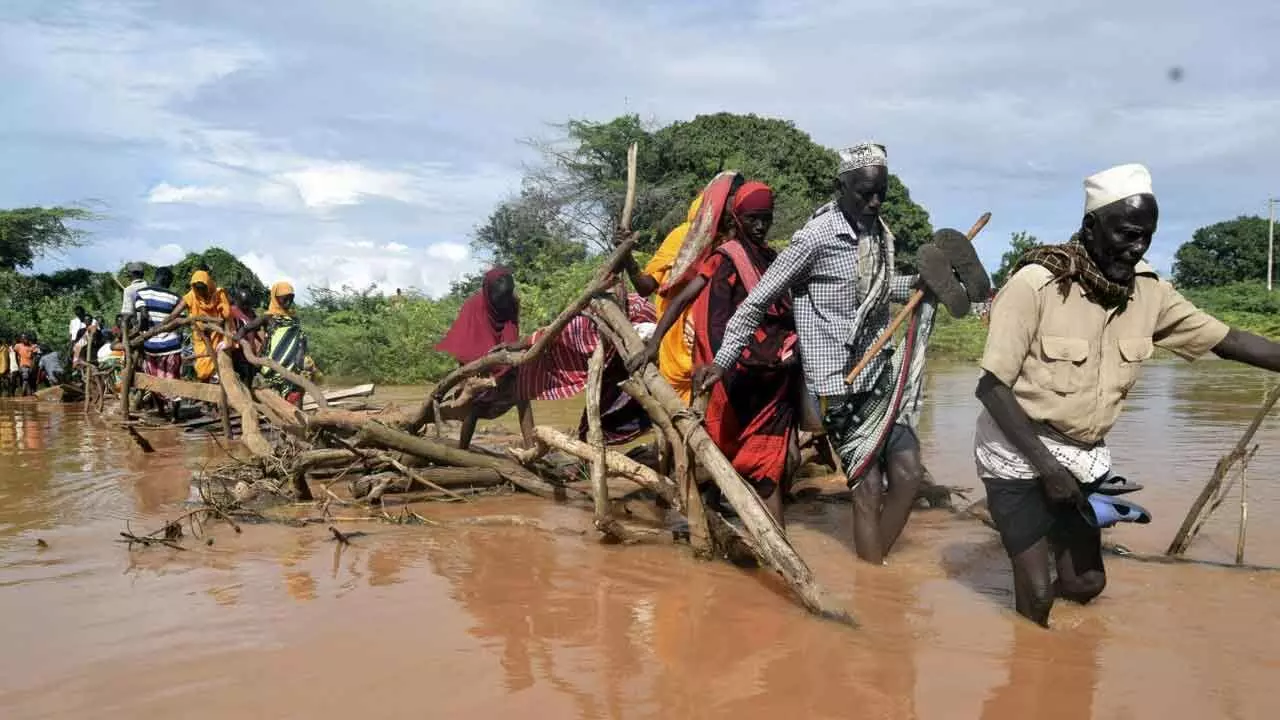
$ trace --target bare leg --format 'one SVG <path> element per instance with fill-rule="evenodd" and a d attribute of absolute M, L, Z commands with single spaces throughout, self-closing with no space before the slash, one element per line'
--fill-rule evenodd
<path fill-rule="evenodd" d="M 519 422 L 524 448 L 533 448 L 536 444 L 536 438 L 534 432 L 534 420 L 531 409 L 531 403 L 528 401 L 517 401 L 517 407 Z M 474 422 L 472 428 L 474 431 Z M 468 436 L 468 443 L 470 439 Z"/>
<path fill-rule="evenodd" d="M 476 427 L 479 418 L 478 413 L 472 410 L 463 421 L 461 426 L 458 444 L 458 448 L 464 450 L 469 449 Z"/>
<path fill-rule="evenodd" d="M 1012 558 L 1016 610 L 1019 614 L 1044 627 L 1049 627 L 1049 618 L 1055 595 L 1050 576 L 1050 546 L 1047 538 L 1042 538 L 1033 545 Z"/>
<path fill-rule="evenodd" d="M 1102 558 L 1100 530 L 1086 525 L 1082 519 L 1077 526 L 1073 526 L 1070 538 L 1053 549 L 1059 576 L 1054 587 L 1056 595 L 1080 604 L 1087 604 L 1099 595 L 1105 588 L 1106 576 Z"/>
<path fill-rule="evenodd" d="M 785 522 L 783 512 L 783 493 L 780 488 L 775 487 L 769 497 L 763 499 L 764 504 L 780 528 L 785 530 Z"/>
<path fill-rule="evenodd" d="M 853 491 L 853 535 L 855 550 L 859 558 L 869 563 L 883 565 L 884 552 L 880 528 L 880 516 L 883 491 L 882 469 L 876 466 L 869 469 L 861 481 Z"/>
<path fill-rule="evenodd" d="M 924 469 L 918 447 L 891 454 L 887 462 L 888 486 L 880 519 L 880 536 L 884 555 L 888 555 L 904 529 L 914 505 L 916 496 L 924 475 Z"/>

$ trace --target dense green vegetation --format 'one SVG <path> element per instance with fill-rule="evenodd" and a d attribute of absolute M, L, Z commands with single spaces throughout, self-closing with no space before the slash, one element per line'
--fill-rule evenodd
<path fill-rule="evenodd" d="M 770 184 L 776 192 L 776 214 L 770 242 L 783 246 L 817 206 L 829 199 L 837 156 L 787 121 L 721 113 L 657 128 L 646 127 L 634 114 L 603 122 L 570 121 L 559 140 L 536 144 L 545 162 L 529 172 L 518 195 L 502 202 L 474 234 L 472 245 L 484 259 L 513 268 L 521 302 L 521 329 L 527 333 L 547 323 L 584 287 L 609 243 L 624 196 L 626 147 L 640 142 L 638 194 L 633 226 L 645 233 L 641 248 L 648 253 L 686 214 L 689 203 L 705 182 L 720 169 L 733 168 Z M 438 378 L 455 366 L 453 359 L 432 349 L 456 316 L 463 300 L 479 288 L 479 276 L 462 279 L 441 299 L 411 294 L 390 298 L 368 289 L 311 289 L 311 303 L 300 308 L 316 364 L 329 376 L 389 383 L 418 383 Z M 74 305 L 84 305 L 91 313 L 110 319 L 118 312 L 123 275 L 72 268 L 48 275 L 22 275 L 42 254 L 85 243 L 87 235 L 83 225 L 96 217 L 83 209 L 56 207 L 0 211 L 0 338 L 31 331 L 55 349 L 61 349 Z M 1266 222 L 1260 218 L 1244 217 L 1199 229 L 1177 252 L 1173 279 L 1190 299 L 1234 326 L 1280 338 L 1280 300 L 1260 284 L 1266 273 Z M 915 249 L 934 232 L 927 211 L 912 201 L 907 187 L 892 175 L 884 215 L 897 237 L 900 269 L 911 270 Z M 223 288 L 243 287 L 260 303 L 266 303 L 265 283 L 226 250 L 211 248 L 175 264 L 174 291 L 183 292 L 192 271 L 203 262 Z M 953 319 L 943 311 L 930 346 L 933 356 L 974 362 L 981 354 L 987 331 L 980 318 Z M 1014 233 L 992 280 L 998 288 L 1022 253 L 1040 243 L 1033 235 Z"/>

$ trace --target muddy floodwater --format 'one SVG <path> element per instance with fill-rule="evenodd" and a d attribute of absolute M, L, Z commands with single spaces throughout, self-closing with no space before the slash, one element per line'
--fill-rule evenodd
<path fill-rule="evenodd" d="M 824 585 L 847 602 L 864 627 L 854 631 L 811 618 L 762 575 L 692 559 L 677 547 L 602 547 L 589 529 L 587 513 L 527 497 L 495 497 L 464 505 L 422 505 L 418 512 L 436 520 L 486 514 L 538 517 L 541 527 L 364 525 L 350 547 L 338 548 L 323 527 L 213 526 L 213 544 L 131 551 L 114 541 L 125 527 L 150 530 L 182 512 L 192 470 L 225 457 L 216 444 L 169 429 L 147 433 L 158 452 L 145 456 L 123 435 L 72 406 L 0 399 L 0 718 L 737 718 L 982 718 L 986 720 L 1065 718 L 1280 718 L 1280 573 L 1188 565 L 1161 565 L 1108 556 L 1110 584 L 1096 605 L 1055 607 L 1053 631 L 1031 627 L 1011 615 L 1010 573 L 993 531 L 941 511 L 917 513 L 887 568 L 860 567 L 851 557 L 848 507 L 824 501 L 789 506 L 789 533 Z M 1162 552 L 1218 458 L 1234 444 L 1267 388 L 1267 375 L 1214 360 L 1192 365 L 1161 361 L 1148 366 L 1111 441 L 1118 471 L 1148 486 L 1134 498 L 1153 511 L 1154 524 L 1117 528 L 1110 537 L 1140 552 Z M 928 465 L 939 483 L 976 487 L 971 452 L 975 373 L 970 365 L 934 369 L 921 430 Z M 1280 424 L 1265 424 L 1249 474 L 1248 563 L 1280 567 Z M 1235 554 L 1238 502 L 1232 497 L 1191 547 L 1195 558 L 1231 562 Z M 537 407 L 539 422 L 576 427 L 574 406 Z"/>

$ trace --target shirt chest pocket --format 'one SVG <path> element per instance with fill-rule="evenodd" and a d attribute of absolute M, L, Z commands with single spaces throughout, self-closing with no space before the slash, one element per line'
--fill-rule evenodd
<path fill-rule="evenodd" d="M 1114 367 L 1115 374 L 1113 381 L 1122 395 L 1126 395 L 1136 382 L 1142 363 L 1152 357 L 1154 350 L 1152 337 L 1128 337 L 1117 340 L 1118 350 L 1118 361 Z"/>
<path fill-rule="evenodd" d="M 1061 394 L 1070 394 L 1080 391 L 1085 382 L 1085 368 L 1089 355 L 1089 341 L 1085 339 L 1060 336 L 1042 336 L 1040 342 L 1043 362 L 1046 374 L 1042 381 L 1048 389 Z"/>

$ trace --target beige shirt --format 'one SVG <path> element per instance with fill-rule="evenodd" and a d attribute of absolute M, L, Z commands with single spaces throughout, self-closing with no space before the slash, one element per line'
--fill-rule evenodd
<path fill-rule="evenodd" d="M 1142 363 L 1150 358 L 1156 345 L 1191 361 L 1206 354 L 1223 340 L 1230 328 L 1190 303 L 1145 262 L 1140 262 L 1133 295 L 1123 312 L 1110 311 L 1086 299 L 1081 285 L 1074 283 L 1065 299 L 1047 268 L 1031 264 L 1014 274 L 995 298 L 990 317 L 989 333 L 981 367 L 1012 388 L 1016 398 L 1032 420 L 1043 422 L 1070 438 L 1086 444 L 1100 443 L 1117 419 L 1124 400 L 1135 383 Z"/>

